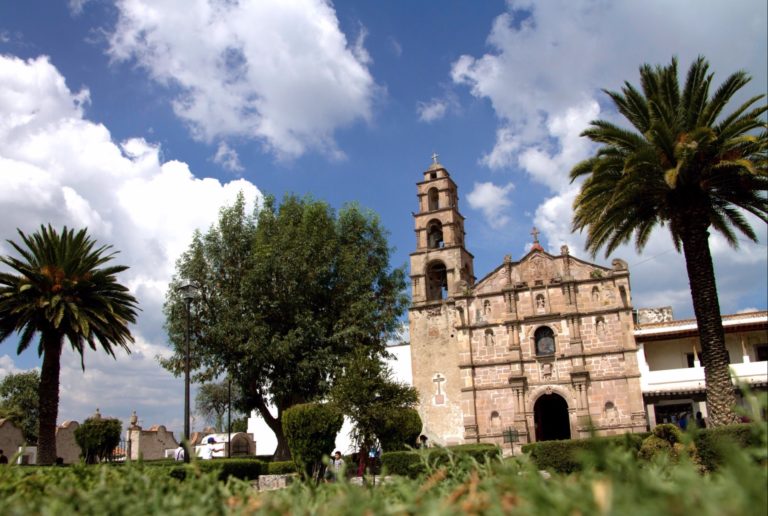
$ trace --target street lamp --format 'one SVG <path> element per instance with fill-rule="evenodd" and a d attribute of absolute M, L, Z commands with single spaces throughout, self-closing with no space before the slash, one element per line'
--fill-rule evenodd
<path fill-rule="evenodd" d="M 190 281 L 185 281 L 179 286 L 177 290 L 186 301 L 186 320 L 185 343 L 185 365 L 184 369 L 185 375 L 184 425 L 184 440 L 187 441 L 187 448 L 185 451 L 185 462 L 190 462 L 190 456 L 189 442 L 190 434 L 190 337 L 191 315 L 191 302 L 197 296 L 198 290 L 194 283 Z"/>

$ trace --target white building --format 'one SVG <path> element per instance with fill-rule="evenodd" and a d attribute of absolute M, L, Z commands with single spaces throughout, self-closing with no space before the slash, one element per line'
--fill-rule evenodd
<path fill-rule="evenodd" d="M 694 416 L 699 410 L 706 419 L 707 415 L 704 371 L 699 358 L 701 351 L 696 320 L 673 320 L 670 308 L 654 310 L 640 310 L 634 335 L 638 348 L 638 360 L 641 376 L 641 387 L 650 427 L 663 423 L 676 421 L 679 414 L 686 412 Z M 756 390 L 765 390 L 768 385 L 768 311 L 722 316 L 732 375 L 735 383 L 745 384 Z"/>

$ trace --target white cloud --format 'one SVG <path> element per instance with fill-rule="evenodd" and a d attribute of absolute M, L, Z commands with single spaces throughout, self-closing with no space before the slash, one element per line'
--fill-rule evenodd
<path fill-rule="evenodd" d="M 417 112 L 419 116 L 419 120 L 425 122 L 430 122 L 441 119 L 445 116 L 448 108 L 448 103 L 443 99 L 436 98 L 426 102 L 419 102 L 417 105 Z"/>
<path fill-rule="evenodd" d="M 455 94 L 451 91 L 447 91 L 441 96 L 432 98 L 428 101 L 421 101 L 417 102 L 417 113 L 420 121 L 428 123 L 444 118 L 450 112 L 454 112 L 459 110 L 459 103 Z"/>
<path fill-rule="evenodd" d="M 0 357 L 0 380 L 1 380 L 11 373 L 16 374 L 23 371 L 17 368 L 12 358 L 9 355 L 5 354 Z"/>
<path fill-rule="evenodd" d="M 240 172 L 244 170 L 239 158 L 237 151 L 229 146 L 226 142 L 221 142 L 218 147 L 216 153 L 213 158 L 214 163 L 217 163 L 227 170 L 233 172 Z"/>
<path fill-rule="evenodd" d="M 479 183 L 475 182 L 472 190 L 466 197 L 471 208 L 481 210 L 486 219 L 491 227 L 496 228 L 500 228 L 506 225 L 510 221 L 506 211 L 512 203 L 508 196 L 514 188 L 512 182 L 500 187 L 490 182 Z"/>
<path fill-rule="evenodd" d="M 135 61 L 156 81 L 182 91 L 172 103 L 176 114 L 190 125 L 193 135 L 205 141 L 236 136 L 256 139 L 280 159 L 296 158 L 308 150 L 317 150 L 335 158 L 344 157 L 334 142 L 334 130 L 369 118 L 377 88 L 367 67 L 370 57 L 364 47 L 365 29 L 361 26 L 357 41 L 350 45 L 341 31 L 332 5 L 324 0 L 237 2 L 169 0 L 119 0 L 119 17 L 110 41 L 110 54 L 115 61 Z"/>
<path fill-rule="evenodd" d="M 489 99 L 500 121 L 500 127 L 506 128 L 523 144 L 533 144 L 547 135 L 546 126 L 552 115 L 595 101 L 608 102 L 600 88 L 618 89 L 624 80 L 636 81 L 638 67 L 643 63 L 667 63 L 673 55 L 678 55 L 683 69 L 699 54 L 707 56 L 721 80 L 738 69 L 746 69 L 755 76 L 750 90 L 761 94 L 766 88 L 765 46 L 753 44 L 768 39 L 765 4 L 760 0 L 753 0 L 735 3 L 701 3 L 693 0 L 670 3 L 663 0 L 650 0 L 646 2 L 618 2 L 557 0 L 546 2 L 510 1 L 506 12 L 496 18 L 487 41 L 492 51 L 479 57 L 463 55 L 453 63 L 451 74 L 454 83 L 468 86 L 472 96 Z M 509 166 L 512 162 L 501 158 L 504 154 L 499 146 L 508 145 L 510 134 L 504 134 L 483 162 L 492 168 Z M 696 12 L 696 24 L 689 23 L 692 11 Z M 648 27 L 653 27 L 653 36 L 649 36 Z"/>
<path fill-rule="evenodd" d="M 84 419 L 98 406 L 104 414 L 126 418 L 134 408 L 150 422 L 171 425 L 168 414 L 181 414 L 181 383 L 159 367 L 154 358 L 167 352 L 161 309 L 176 258 L 188 247 L 194 228 L 207 229 L 216 219 L 220 206 L 231 203 L 241 190 L 251 206 L 261 195 L 255 185 L 242 179 L 223 183 L 211 178 L 196 178 L 185 163 L 174 161 L 162 162 L 160 147 L 137 137 L 117 144 L 106 127 L 83 118 L 82 104 L 87 98 L 87 90 L 76 94 L 67 88 L 64 78 L 45 56 L 27 61 L 0 55 L 0 204 L 4 216 L 0 220 L 0 234 L 4 238 L 16 238 L 16 227 L 30 233 L 43 224 L 89 228 L 89 232 L 99 243 L 112 244 L 119 253 L 115 262 L 131 266 L 120 278 L 138 298 L 142 311 L 132 331 L 137 341 L 130 356 L 118 351 L 116 361 L 100 352 L 86 352 L 86 373 L 81 372 L 79 357 L 69 349 L 62 357 L 61 419 Z"/>
<path fill-rule="evenodd" d="M 70 12 L 74 15 L 78 15 L 81 14 L 85 6 L 90 0 L 68 0 L 68 4 Z"/>

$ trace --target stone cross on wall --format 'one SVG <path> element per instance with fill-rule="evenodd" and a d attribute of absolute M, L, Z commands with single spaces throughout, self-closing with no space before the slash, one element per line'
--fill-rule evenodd
<path fill-rule="evenodd" d="M 434 404 L 441 405 L 445 403 L 445 397 L 442 392 L 442 388 L 441 384 L 446 381 L 445 377 L 442 374 L 438 373 L 433 377 L 433 381 L 436 385 L 436 392 L 434 398 Z"/>

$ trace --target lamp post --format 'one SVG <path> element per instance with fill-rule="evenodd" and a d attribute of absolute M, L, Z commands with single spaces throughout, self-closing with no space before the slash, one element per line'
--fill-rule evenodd
<path fill-rule="evenodd" d="M 191 315 L 191 302 L 197 295 L 197 287 L 190 281 L 186 281 L 178 287 L 178 290 L 186 302 L 186 319 L 185 342 L 185 364 L 184 368 L 185 378 L 184 420 L 184 439 L 187 443 L 187 448 L 185 451 L 185 462 L 189 462 L 191 449 L 189 445 L 190 431 L 190 337 Z"/>

